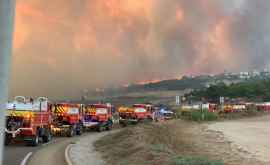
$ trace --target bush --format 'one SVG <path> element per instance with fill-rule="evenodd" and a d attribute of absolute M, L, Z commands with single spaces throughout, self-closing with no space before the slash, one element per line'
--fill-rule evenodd
<path fill-rule="evenodd" d="M 213 121 L 218 119 L 218 114 L 213 112 L 210 112 L 206 111 L 205 114 L 205 120 L 208 121 Z"/>
<path fill-rule="evenodd" d="M 248 116 L 257 116 L 259 114 L 259 110 L 258 112 L 257 108 L 251 107 L 253 108 L 248 109 L 246 112 Z"/>
<path fill-rule="evenodd" d="M 178 157 L 172 161 L 171 165 L 224 165 L 224 162 L 220 160 L 210 160 L 206 158 L 202 157 Z"/>
<path fill-rule="evenodd" d="M 213 121 L 218 119 L 218 115 L 216 114 L 217 113 L 209 112 L 206 110 L 202 112 L 203 111 L 199 111 L 195 110 L 197 111 L 192 111 L 190 114 L 190 119 L 194 121 Z"/>
<path fill-rule="evenodd" d="M 202 119 L 202 115 L 201 111 L 195 110 L 191 112 L 190 115 L 191 115 L 190 118 L 191 120 L 196 121 L 201 121 Z"/>

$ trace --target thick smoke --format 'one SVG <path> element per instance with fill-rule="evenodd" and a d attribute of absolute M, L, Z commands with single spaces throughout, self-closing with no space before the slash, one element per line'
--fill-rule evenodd
<path fill-rule="evenodd" d="M 54 0 L 53 3 L 42 0 L 17 0 L 16 28 L 14 46 L 12 85 L 11 95 L 42 95 L 66 98 L 79 96 L 84 89 L 92 89 L 143 81 L 149 81 L 159 79 L 174 78 L 186 74 L 216 73 L 228 70 L 234 71 L 244 69 L 263 68 L 269 64 L 270 57 L 268 53 L 270 48 L 269 29 L 270 3 L 266 0 L 174 0 L 167 1 L 161 0 L 146 0 L 142 1 L 132 0 Z"/>
<path fill-rule="evenodd" d="M 254 1 L 250 0 L 245 3 L 242 9 L 236 13 L 230 24 L 231 29 L 230 30 L 230 40 L 232 45 L 236 45 L 237 51 L 238 49 L 238 54 L 234 54 L 237 56 L 243 61 L 243 68 L 255 69 L 259 68 L 268 67 L 270 63 L 270 24 L 269 20 L 270 12 L 270 1 L 264 0 L 258 0 Z"/>

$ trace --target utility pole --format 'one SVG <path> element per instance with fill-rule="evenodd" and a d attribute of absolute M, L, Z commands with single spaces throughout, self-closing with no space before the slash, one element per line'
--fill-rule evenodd
<path fill-rule="evenodd" d="M 15 0 L 0 0 L 0 165 L 4 164 L 3 163 L 4 138 L 5 132 L 5 112 L 6 106 L 5 106 L 8 99 L 8 83 L 10 72 L 11 55 L 12 49 L 12 44 L 14 24 L 15 6 Z"/>

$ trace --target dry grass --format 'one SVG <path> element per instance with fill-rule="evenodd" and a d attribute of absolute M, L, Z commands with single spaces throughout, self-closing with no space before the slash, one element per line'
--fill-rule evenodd
<path fill-rule="evenodd" d="M 260 164 L 253 160 L 243 163 L 242 158 L 236 153 L 232 151 L 230 143 L 223 140 L 218 133 L 205 131 L 205 127 L 201 124 L 185 121 L 177 120 L 175 121 L 171 121 L 164 123 L 158 123 L 134 126 L 126 128 L 115 134 L 107 136 L 95 143 L 96 147 L 102 154 L 107 163 L 111 165 L 165 165 L 172 164 L 172 161 L 179 156 L 189 157 L 191 156 L 207 158 L 214 160 L 222 160 L 229 165 L 256 165 Z"/>
<path fill-rule="evenodd" d="M 153 124 L 141 125 L 127 128 L 113 135 L 107 136 L 100 140 L 95 144 L 99 151 L 103 153 L 104 158 L 107 160 L 108 164 L 116 165 L 123 164 L 135 165 L 139 164 L 150 165 L 166 165 L 171 163 L 173 157 L 175 157 L 181 153 L 181 155 L 193 155 L 195 146 L 190 139 L 189 132 L 185 132 L 181 131 L 181 128 L 186 128 L 188 124 L 185 122 L 181 122 L 181 124 L 176 127 L 174 122 L 170 122 L 166 124 Z"/>

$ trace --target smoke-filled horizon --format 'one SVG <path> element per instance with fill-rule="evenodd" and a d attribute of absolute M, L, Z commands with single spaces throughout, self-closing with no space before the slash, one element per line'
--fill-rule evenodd
<path fill-rule="evenodd" d="M 66 98 L 79 96 L 84 89 L 92 89 L 144 81 L 173 78 L 188 74 L 218 73 L 225 70 L 232 71 L 263 68 L 269 65 L 270 58 L 269 54 L 270 46 L 270 23 L 267 19 L 270 15 L 270 1 L 266 0 L 174 0 L 167 1 L 161 0 L 56 0 L 17 0 L 15 36 L 14 43 L 14 51 L 11 84 L 11 95 L 44 95 L 52 97 Z"/>

